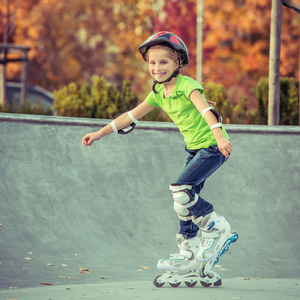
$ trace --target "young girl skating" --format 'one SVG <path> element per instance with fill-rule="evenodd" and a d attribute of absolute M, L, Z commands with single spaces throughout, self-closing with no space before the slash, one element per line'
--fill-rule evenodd
<path fill-rule="evenodd" d="M 155 79 L 152 90 L 144 101 L 129 112 L 123 114 L 97 132 L 86 134 L 81 141 L 84 146 L 91 146 L 94 141 L 114 132 L 121 133 L 123 129 L 135 125 L 137 121 L 156 107 L 161 107 L 169 116 L 177 126 L 184 138 L 188 155 L 185 168 L 174 183 L 170 185 L 174 203 L 174 208 L 180 221 L 180 232 L 176 235 L 179 249 L 179 253 L 167 258 L 159 260 L 157 267 L 161 270 L 184 274 L 188 271 L 197 268 L 203 278 L 208 275 L 213 265 L 228 248 L 229 244 L 238 237 L 230 233 L 231 228 L 225 218 L 214 211 L 213 205 L 202 198 L 200 193 L 207 178 L 219 168 L 229 157 L 232 150 L 232 145 L 221 122 L 221 117 L 206 101 L 203 88 L 198 82 L 189 77 L 179 74 L 180 70 L 189 63 L 189 59 L 187 47 L 179 37 L 169 32 L 159 32 L 146 40 L 138 49 L 148 64 L 150 75 Z M 201 238 L 198 233 L 200 227 Z"/>

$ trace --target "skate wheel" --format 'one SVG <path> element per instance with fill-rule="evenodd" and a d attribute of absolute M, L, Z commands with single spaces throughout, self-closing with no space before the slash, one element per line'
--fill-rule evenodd
<path fill-rule="evenodd" d="M 212 284 L 213 283 L 207 283 L 203 281 L 200 281 L 200 282 L 202 286 L 207 288 L 211 286 Z M 209 273 L 207 276 L 211 279 L 214 278 L 214 277 L 213 273 Z M 215 287 L 216 286 L 218 285 L 215 285 L 217 283 L 220 281 L 220 286 L 221 284 L 221 279 L 218 280 L 218 281 L 214 283 Z"/>
<path fill-rule="evenodd" d="M 159 284 L 158 279 L 163 275 L 157 275 L 153 278 L 153 282 L 154 286 L 158 287 L 159 288 L 163 286 L 164 286 L 165 283 L 164 282 L 160 283 Z"/>
<path fill-rule="evenodd" d="M 201 285 L 206 288 L 210 287 L 212 284 L 213 283 L 208 283 L 201 281 L 200 280 Z"/>
<path fill-rule="evenodd" d="M 197 281 L 191 283 L 189 282 L 185 282 L 185 285 L 190 288 L 194 287 L 197 283 Z"/>
<path fill-rule="evenodd" d="M 169 283 L 169 285 L 175 288 L 180 286 L 181 282 L 177 282 L 179 283 Z"/>
<path fill-rule="evenodd" d="M 233 243 L 237 241 L 238 239 L 238 233 L 235 231 L 233 231 L 230 233 L 234 235 L 234 239 L 232 241 Z"/>
<path fill-rule="evenodd" d="M 222 285 L 222 281 L 220 277 L 220 279 L 214 283 L 214 286 L 221 286 Z"/>

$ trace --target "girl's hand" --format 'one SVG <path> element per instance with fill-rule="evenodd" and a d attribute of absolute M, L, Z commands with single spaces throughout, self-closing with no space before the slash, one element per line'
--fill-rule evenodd
<path fill-rule="evenodd" d="M 222 138 L 217 141 L 218 145 L 218 147 L 221 153 L 227 158 L 231 157 L 230 156 L 231 150 L 232 152 L 232 143 L 224 137 Z"/>
<path fill-rule="evenodd" d="M 100 138 L 99 132 L 95 132 L 93 133 L 89 133 L 85 135 L 82 139 L 82 143 L 84 147 L 89 146 L 91 146 L 95 140 L 99 140 Z"/>

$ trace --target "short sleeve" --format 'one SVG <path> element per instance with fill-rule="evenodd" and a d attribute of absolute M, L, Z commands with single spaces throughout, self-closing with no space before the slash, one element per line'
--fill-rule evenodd
<path fill-rule="evenodd" d="M 157 103 L 155 95 L 153 91 L 151 91 L 148 95 L 145 100 L 147 104 L 148 104 L 155 107 L 159 107 L 158 103 Z"/>
<path fill-rule="evenodd" d="M 185 95 L 188 100 L 190 95 L 194 90 L 199 90 L 201 94 L 204 98 L 205 99 L 204 93 L 204 89 L 203 88 L 199 82 L 190 78 L 188 79 L 190 80 L 186 80 L 183 84 L 184 85 L 182 90 L 185 91 Z"/>

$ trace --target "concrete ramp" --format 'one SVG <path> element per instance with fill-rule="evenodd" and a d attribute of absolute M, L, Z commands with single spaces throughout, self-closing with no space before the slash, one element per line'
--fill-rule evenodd
<path fill-rule="evenodd" d="M 168 185 L 175 180 L 185 164 L 186 155 L 182 137 L 173 124 L 143 122 L 128 136 L 110 135 L 86 149 L 81 144 L 81 138 L 88 132 L 92 132 L 107 124 L 109 120 L 97 120 L 0 114 L 0 260 L 0 288 L 38 286 L 42 283 L 55 285 L 106 282 L 151 280 L 157 273 L 156 260 L 177 252 L 175 234 L 179 228 Z M 300 278 L 299 234 L 300 220 L 300 127 L 227 126 L 234 148 L 231 159 L 206 182 L 202 196 L 214 204 L 216 211 L 224 215 L 239 233 L 240 238 L 223 257 L 215 270 L 224 278 L 245 277 L 269 277 Z"/>

